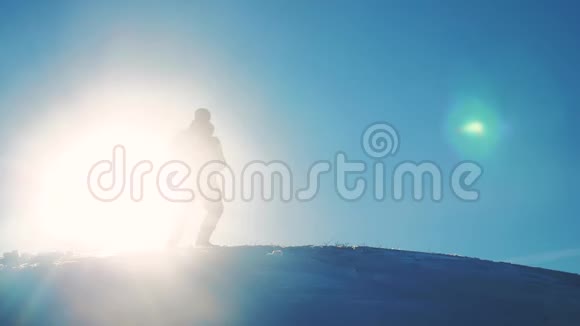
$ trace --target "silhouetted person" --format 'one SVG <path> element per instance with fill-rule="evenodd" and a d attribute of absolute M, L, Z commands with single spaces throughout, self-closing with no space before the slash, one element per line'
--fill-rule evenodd
<path fill-rule="evenodd" d="M 220 161 L 225 162 L 221 144 L 218 138 L 213 136 L 214 126 L 210 121 L 211 115 L 208 110 L 203 108 L 196 111 L 194 120 L 191 123 L 189 128 L 185 130 L 179 135 L 177 144 L 182 156 L 190 166 L 194 183 L 193 188 L 196 188 L 198 172 L 203 165 L 211 161 Z M 209 246 L 211 236 L 215 229 L 223 212 L 224 206 L 222 200 L 214 201 L 207 199 L 199 193 L 195 193 L 195 197 L 194 201 L 198 201 L 206 212 L 196 241 L 196 245 L 201 246 Z M 172 237 L 169 243 L 170 246 L 175 246 L 181 239 L 186 222 L 187 217 L 185 215 L 178 224 Z M 220 189 L 214 177 L 209 180 L 212 189 Z M 205 186 L 202 183 L 207 181 L 202 179 L 201 186 Z"/>

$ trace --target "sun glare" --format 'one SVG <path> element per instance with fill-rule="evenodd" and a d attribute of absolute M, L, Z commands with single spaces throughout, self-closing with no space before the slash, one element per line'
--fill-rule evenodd
<path fill-rule="evenodd" d="M 187 125 L 196 105 L 191 95 L 151 86 L 139 85 L 128 88 L 110 88 L 96 87 L 87 92 L 82 92 L 78 99 L 65 103 L 54 103 L 59 108 L 52 111 L 50 118 L 40 119 L 21 135 L 15 156 L 19 162 L 12 180 L 14 202 L 21 203 L 12 208 L 12 214 L 21 223 L 36 226 L 22 238 L 31 239 L 24 247 L 81 250 L 128 251 L 154 249 L 163 247 L 175 217 L 184 207 L 163 200 L 154 194 L 154 189 L 145 189 L 144 199 L 140 202 L 133 202 L 127 195 L 112 203 L 102 202 L 92 197 L 87 189 L 87 174 L 91 166 L 99 160 L 111 160 L 112 148 L 117 144 L 122 144 L 127 150 L 127 165 L 143 160 L 160 162 L 168 158 L 168 148 L 171 140 L 179 130 Z"/>

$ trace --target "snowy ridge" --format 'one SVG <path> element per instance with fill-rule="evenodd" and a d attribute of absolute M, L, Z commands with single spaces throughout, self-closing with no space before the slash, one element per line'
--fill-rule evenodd
<path fill-rule="evenodd" d="M 302 324 L 363 325 L 580 325 L 580 275 L 456 256 L 363 247 L 289 247 L 251 246 L 200 248 L 153 254 L 138 254 L 96 258 L 63 256 L 52 262 L 5 267 L 0 272 L 0 324 L 87 325 L 134 324 L 145 325 L 222 324 L 257 325 L 298 325 Z"/>

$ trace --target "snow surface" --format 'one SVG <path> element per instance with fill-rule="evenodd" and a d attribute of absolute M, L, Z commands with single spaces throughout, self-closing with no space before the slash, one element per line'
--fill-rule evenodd
<path fill-rule="evenodd" d="M 362 247 L 293 247 L 289 248 L 255 246 L 251 247 L 230 247 L 198 248 L 165 253 L 136 254 L 110 257 L 76 257 L 69 255 L 30 258 L 20 265 L 14 257 L 5 260 L 0 275 L 0 324 L 65 325 L 338 325 L 580 325 L 580 275 L 461 257 Z"/>

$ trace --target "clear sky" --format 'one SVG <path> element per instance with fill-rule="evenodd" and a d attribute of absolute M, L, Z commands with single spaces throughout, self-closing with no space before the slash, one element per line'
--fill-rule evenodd
<path fill-rule="evenodd" d="M 577 189 L 579 184 L 580 64 L 578 5 L 573 1 L 271 1 L 94 1 L 1 1 L 0 8 L 0 173 L 6 181 L 2 185 L 0 213 L 0 250 L 60 248 L 57 242 L 31 240 L 43 237 L 43 225 L 63 212 L 46 194 L 68 193 L 63 187 L 37 188 L 39 178 L 88 170 L 84 164 L 77 170 L 50 170 L 64 153 L 75 152 L 66 145 L 83 138 L 72 132 L 87 123 L 70 117 L 111 116 L 114 96 L 130 92 L 129 105 L 151 97 L 157 105 L 153 111 L 131 107 L 131 118 L 150 115 L 165 126 L 183 127 L 171 122 L 177 106 L 189 107 L 192 112 L 198 105 L 208 107 L 214 112 L 216 131 L 230 160 L 238 163 L 255 159 L 286 161 L 298 176 L 314 161 L 331 158 L 339 149 L 354 159 L 369 160 L 360 149 L 360 136 L 365 127 L 374 121 L 387 121 L 397 128 L 401 138 L 400 151 L 387 164 L 408 160 L 437 162 L 446 173 L 460 160 L 477 160 L 486 171 L 477 185 L 482 197 L 477 203 L 459 202 L 445 187 L 443 202 L 375 201 L 368 196 L 356 202 L 344 202 L 335 195 L 330 178 L 323 179 L 320 195 L 310 203 L 232 203 L 227 209 L 214 240 L 221 244 L 356 244 L 465 255 L 487 259 L 508 261 L 580 273 L 580 208 Z M 468 114 L 472 107 L 486 134 L 474 140 L 457 131 L 473 118 Z M 91 125 L 97 136 L 107 134 L 109 120 Z M 81 140 L 74 148 L 91 146 Z"/>

